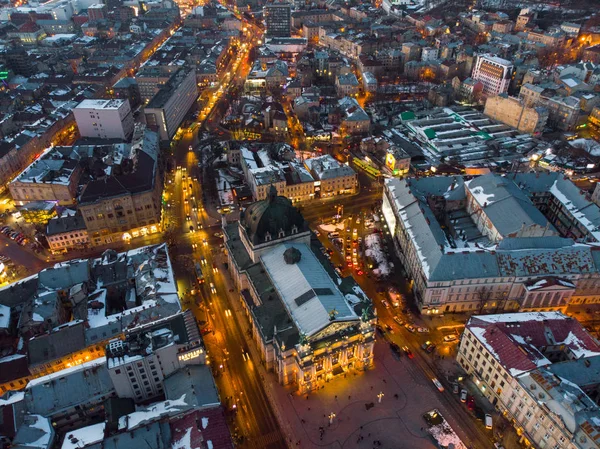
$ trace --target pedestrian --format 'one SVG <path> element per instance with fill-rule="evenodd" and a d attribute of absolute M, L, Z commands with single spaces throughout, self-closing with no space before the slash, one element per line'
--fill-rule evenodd
<path fill-rule="evenodd" d="M 335 394 L 334 399 L 337 400 L 337 395 L 336 396 Z"/>
<path fill-rule="evenodd" d="M 351 400 L 351 395 L 349 395 L 348 398 L 348 400 Z"/>
<path fill-rule="evenodd" d="M 307 396 L 306 394 L 306 400 L 310 399 L 309 398 L 308 394 Z"/>
<path fill-rule="evenodd" d="M 374 387 L 372 386 L 370 387 L 371 391 L 372 391 Z"/>
<path fill-rule="evenodd" d="M 382 379 L 384 383 L 387 383 L 386 379 Z"/>

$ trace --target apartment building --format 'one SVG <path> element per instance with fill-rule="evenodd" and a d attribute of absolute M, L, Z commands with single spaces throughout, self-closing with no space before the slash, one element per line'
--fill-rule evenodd
<path fill-rule="evenodd" d="M 472 73 L 472 78 L 477 81 L 481 81 L 483 85 L 483 95 L 494 96 L 507 92 L 511 81 L 512 74 L 514 67 L 510 61 L 491 55 L 487 54 L 485 55 L 479 55 Z"/>
<path fill-rule="evenodd" d="M 272 3 L 263 7 L 263 13 L 266 30 L 266 37 L 291 37 L 291 5 L 288 3 Z"/>
<path fill-rule="evenodd" d="M 76 121 L 79 132 L 82 137 L 129 140 L 133 134 L 134 126 L 134 121 L 130 105 L 128 100 L 116 99 L 109 100 L 84 100 L 73 109 L 73 113 Z"/>
<path fill-rule="evenodd" d="M 191 312 L 187 311 L 164 320 L 147 325 L 137 327 L 125 336 L 125 340 L 117 339 L 110 341 L 106 348 L 106 361 L 109 375 L 117 394 L 121 398 L 132 398 L 138 403 L 160 396 L 165 393 L 164 386 L 164 380 L 172 374 L 188 365 L 198 365 L 206 363 L 206 354 L 195 319 Z"/>
<path fill-rule="evenodd" d="M 77 214 L 75 215 L 68 215 L 67 215 L 49 220 L 46 230 L 46 236 L 50 249 L 54 253 L 61 253 L 76 248 L 85 248 L 90 242 L 89 235 L 87 231 L 86 224 L 82 216 Z"/>
<path fill-rule="evenodd" d="M 139 88 L 140 96 L 143 103 L 146 104 L 151 100 L 179 69 L 180 67 L 176 65 L 145 65 L 135 74 L 135 79 Z"/>
<path fill-rule="evenodd" d="M 580 449 L 595 449 L 599 447 L 600 425 L 597 419 L 600 409 L 587 393 L 595 395 L 600 384 L 600 380 L 594 373 L 600 359 L 600 345 L 587 332 L 577 320 L 557 312 L 536 312 L 473 316 L 467 324 L 458 348 L 457 361 L 475 383 L 482 393 L 515 427 L 524 447 L 538 447 Z"/>
<path fill-rule="evenodd" d="M 305 160 L 304 164 L 312 175 L 315 181 L 315 197 L 323 198 L 345 194 L 355 194 L 358 190 L 358 180 L 357 173 L 349 166 L 341 163 L 335 159 L 329 154 L 318 157 Z"/>
<path fill-rule="evenodd" d="M 418 179 L 389 179 L 385 182 L 382 212 L 393 238 L 397 253 L 413 282 L 413 289 L 419 308 L 425 313 L 478 310 L 565 310 L 569 303 L 600 303 L 596 289 L 600 287 L 600 254 L 595 246 L 585 242 L 600 242 L 596 224 L 600 219 L 600 209 L 582 195 L 577 187 L 558 173 L 519 173 L 509 178 L 493 174 L 484 175 L 465 182 L 461 176 Z"/>
<path fill-rule="evenodd" d="M 518 98 L 502 96 L 488 97 L 485 104 L 484 114 L 493 119 L 501 122 L 522 132 L 534 135 L 541 135 L 548 119 L 548 110 L 542 106 L 532 107 L 528 107 Z"/>
<path fill-rule="evenodd" d="M 344 74 L 341 74 L 336 77 L 336 89 L 338 96 L 354 96 L 358 94 L 360 90 L 360 85 L 354 73 L 348 73 Z"/>
<path fill-rule="evenodd" d="M 82 171 L 78 161 L 69 157 L 72 151 L 72 147 L 49 147 L 40 157 L 23 170 L 8 186 L 12 197 L 17 205 L 24 205 L 33 201 L 53 201 L 60 205 L 71 205 L 76 204 L 77 190 Z"/>
<path fill-rule="evenodd" d="M 136 129 L 133 147 L 135 156 L 133 160 L 134 172 L 127 174 L 111 175 L 99 180 L 95 180 L 88 183 L 79 198 L 79 210 L 85 221 L 87 230 L 92 243 L 96 245 L 131 239 L 157 232 L 161 229 L 161 210 L 162 178 L 159 168 L 159 152 L 158 135 L 148 129 Z"/>
<path fill-rule="evenodd" d="M 161 141 L 168 141 L 174 136 L 189 110 L 196 100 L 198 96 L 195 71 L 182 68 L 180 68 L 158 92 L 154 95 L 145 108 L 145 115 L 147 126 L 158 132 Z"/>

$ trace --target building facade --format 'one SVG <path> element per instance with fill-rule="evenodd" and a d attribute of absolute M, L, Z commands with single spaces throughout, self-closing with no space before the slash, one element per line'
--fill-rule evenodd
<path fill-rule="evenodd" d="M 158 135 L 151 131 L 147 129 L 141 131 L 138 140 L 140 149 L 137 153 L 134 172 L 126 175 L 115 175 L 88 183 L 79 198 L 79 211 L 83 217 L 92 244 L 105 244 L 122 240 L 127 240 L 161 231 L 162 210 L 161 206 L 162 186 L 162 175 L 158 165 L 159 160 Z"/>
<path fill-rule="evenodd" d="M 73 112 L 81 137 L 88 137 L 106 139 L 119 139 L 126 140 L 130 139 L 133 133 L 134 125 L 134 121 L 130 105 L 128 100 L 112 99 L 114 100 L 84 100 L 73 109 Z"/>
<path fill-rule="evenodd" d="M 470 319 L 461 338 L 457 355 L 457 362 L 472 378 L 484 396 L 515 427 L 523 445 L 527 447 L 567 448 L 572 449 L 595 449 L 599 447 L 600 424 L 597 420 L 600 409 L 587 393 L 595 395 L 600 381 L 593 373 L 600 362 L 600 346 L 575 319 L 556 312 L 538 312 L 475 316 Z"/>
<path fill-rule="evenodd" d="M 320 388 L 328 380 L 352 371 L 369 369 L 373 363 L 374 328 L 375 320 L 368 298 L 364 295 L 351 303 L 343 289 L 347 288 L 356 293 L 350 285 L 337 284 L 310 248 L 310 232 L 305 221 L 288 199 L 278 196 L 273 186 L 268 199 L 249 205 L 239 222 L 224 224 L 225 243 L 229 261 L 228 265 L 237 288 L 241 291 L 240 302 L 250 321 L 252 338 L 259 348 L 262 360 L 268 368 L 276 373 L 281 384 L 294 386 L 303 393 Z"/>
<path fill-rule="evenodd" d="M 485 104 L 484 114 L 495 120 L 499 121 L 522 132 L 537 135 L 541 135 L 548 119 L 548 110 L 543 107 L 528 107 L 518 99 L 513 97 L 496 96 L 494 97 L 488 97 Z"/>
<path fill-rule="evenodd" d="M 490 55 L 479 55 L 473 69 L 472 78 L 477 81 L 481 81 L 483 85 L 483 95 L 494 96 L 507 92 L 511 81 L 512 74 L 514 67 L 510 61 Z"/>
<path fill-rule="evenodd" d="M 291 5 L 288 3 L 272 3 L 263 7 L 263 13 L 266 29 L 266 37 L 291 37 Z"/>
<path fill-rule="evenodd" d="M 358 192 L 358 177 L 356 172 L 349 166 L 341 163 L 335 159 L 330 155 L 324 155 L 319 157 L 308 159 L 304 162 L 306 167 L 312 175 L 315 181 L 315 197 L 324 198 L 338 195 L 349 194 L 354 194 Z"/>
<path fill-rule="evenodd" d="M 385 182 L 382 212 L 393 237 L 397 252 L 411 279 L 418 306 L 425 313 L 438 313 L 447 311 L 542 310 L 566 310 L 568 304 L 597 303 L 600 297 L 594 289 L 600 287 L 600 252 L 585 242 L 597 242 L 599 237 L 594 222 L 599 207 L 582 197 L 577 187 L 557 173 L 540 174 L 520 173 L 510 179 L 496 175 L 484 175 L 466 182 L 460 176 L 404 180 L 390 179 Z"/>
<path fill-rule="evenodd" d="M 195 70 L 187 70 L 182 68 L 174 75 L 169 80 L 154 96 L 145 107 L 145 116 L 147 125 L 152 129 L 157 131 L 161 141 L 168 141 L 174 136 L 189 110 L 196 100 L 198 96 L 198 91 L 196 83 Z"/>

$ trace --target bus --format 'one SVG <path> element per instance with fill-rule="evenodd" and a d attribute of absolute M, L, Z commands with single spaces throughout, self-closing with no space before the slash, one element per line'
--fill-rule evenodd
<path fill-rule="evenodd" d="M 377 178 L 381 175 L 381 171 L 367 163 L 367 162 L 361 160 L 355 157 L 352 161 L 355 165 L 367 173 L 367 175 L 371 176 L 372 177 Z"/>
<path fill-rule="evenodd" d="M 195 271 L 196 277 L 198 284 L 201 284 L 205 282 L 204 276 L 202 271 L 200 263 L 196 262 L 195 265 Z"/>

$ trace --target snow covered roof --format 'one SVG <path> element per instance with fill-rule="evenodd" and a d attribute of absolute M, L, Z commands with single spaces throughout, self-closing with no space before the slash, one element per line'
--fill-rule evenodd
<path fill-rule="evenodd" d="M 276 246 L 270 251 L 261 256 L 261 262 L 290 315 L 296 324 L 300 332 L 310 337 L 335 321 L 353 321 L 359 319 L 329 275 L 307 245 L 299 243 L 284 243 Z M 284 262 L 284 252 L 290 248 L 295 248 L 301 255 L 300 260 L 292 264 Z"/>
<path fill-rule="evenodd" d="M 61 449 L 80 449 L 100 442 L 104 439 L 105 431 L 105 423 L 104 422 L 92 425 L 67 432 L 64 439 Z"/>
<path fill-rule="evenodd" d="M 23 422 L 17 431 L 17 433 L 12 443 L 12 447 L 17 448 L 40 449 L 48 449 L 51 447 L 54 440 L 55 434 L 49 419 L 40 415 L 33 414 L 25 416 Z"/>
<path fill-rule="evenodd" d="M 543 353 L 547 346 L 558 346 L 563 345 L 572 358 L 590 357 L 600 355 L 600 346 L 585 330 L 578 321 L 559 312 L 527 312 L 518 313 L 474 316 L 470 319 L 466 327 L 498 362 L 514 377 L 552 363 Z"/>

